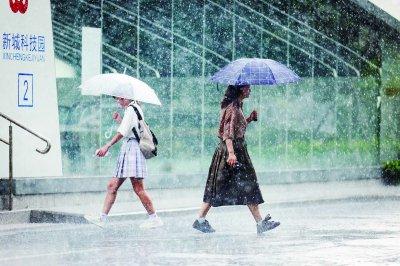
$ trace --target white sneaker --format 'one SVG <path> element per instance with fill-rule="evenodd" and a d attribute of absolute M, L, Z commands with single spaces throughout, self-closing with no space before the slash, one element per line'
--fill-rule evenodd
<path fill-rule="evenodd" d="M 105 228 L 106 226 L 107 221 L 100 219 L 100 217 L 99 216 L 85 215 L 84 216 L 84 217 L 88 223 L 89 223 L 93 224 L 102 228 Z"/>
<path fill-rule="evenodd" d="M 162 220 L 158 217 L 154 218 L 149 218 L 139 226 L 142 229 L 151 229 L 163 226 L 163 224 Z"/>

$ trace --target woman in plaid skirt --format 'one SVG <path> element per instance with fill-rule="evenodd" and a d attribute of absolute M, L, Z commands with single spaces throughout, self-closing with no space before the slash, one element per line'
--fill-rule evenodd
<path fill-rule="evenodd" d="M 142 228 L 155 228 L 163 225 L 163 223 L 156 213 L 151 199 L 144 187 L 143 180 L 147 178 L 147 168 L 146 161 L 139 147 L 139 144 L 133 132 L 133 127 L 139 133 L 139 121 L 136 113 L 133 107 L 135 107 L 143 118 L 143 112 L 139 105 L 134 101 L 118 97 L 114 97 L 117 101 L 119 105 L 125 109 L 123 119 L 117 112 L 113 114 L 113 119 L 121 124 L 112 140 L 96 151 L 96 155 L 103 158 L 107 153 L 110 147 L 122 139 L 123 141 L 119 155 L 114 175 L 109 182 L 107 188 L 107 194 L 104 203 L 102 212 L 99 218 L 89 218 L 90 221 L 102 227 L 107 220 L 107 216 L 116 198 L 118 189 L 122 185 L 126 178 L 130 179 L 134 191 L 138 197 L 149 215 L 149 219 L 140 226 Z"/>
<path fill-rule="evenodd" d="M 261 193 L 256 174 L 247 150 L 247 146 L 244 137 L 247 125 L 253 121 L 257 121 L 258 112 L 254 111 L 246 119 L 242 110 L 243 100 L 249 97 L 251 90 L 249 85 L 240 85 L 236 86 L 230 85 L 227 89 L 221 104 L 221 111 L 219 133 L 220 142 L 214 154 L 210 167 L 205 189 L 202 206 L 199 214 L 199 218 L 194 221 L 193 228 L 205 233 L 210 233 L 215 231 L 205 218 L 211 207 L 216 207 L 230 205 L 247 205 L 251 213 L 255 220 L 257 233 L 259 234 L 277 227 L 280 223 L 272 220 L 269 214 L 263 220 L 258 206 L 264 202 Z"/>

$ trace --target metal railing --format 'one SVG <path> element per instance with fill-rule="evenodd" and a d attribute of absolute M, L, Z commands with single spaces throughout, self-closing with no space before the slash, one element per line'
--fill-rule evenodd
<path fill-rule="evenodd" d="M 5 139 L 0 138 L 0 141 L 4 143 L 9 146 L 9 168 L 8 191 L 8 203 L 7 209 L 11 211 L 13 206 L 13 200 L 12 196 L 13 192 L 12 188 L 13 178 L 13 136 L 12 134 L 13 130 L 12 126 L 13 124 L 28 132 L 46 143 L 46 147 L 43 149 L 37 149 L 35 150 L 39 153 L 44 154 L 48 153 L 51 147 L 51 146 L 50 142 L 41 136 L 29 129 L 12 119 L 6 115 L 0 112 L 0 117 L 10 122 L 9 129 L 9 134 L 8 141 L 4 140 Z"/>

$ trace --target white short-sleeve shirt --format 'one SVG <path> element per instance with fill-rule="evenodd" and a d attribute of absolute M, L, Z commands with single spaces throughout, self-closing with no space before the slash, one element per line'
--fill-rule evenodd
<path fill-rule="evenodd" d="M 122 134 L 124 138 L 135 138 L 135 136 L 132 130 L 135 126 L 136 132 L 140 133 L 138 128 L 139 124 L 138 118 L 134 110 L 131 106 L 132 105 L 136 107 L 144 120 L 143 112 L 139 105 L 135 103 L 132 102 L 127 108 L 126 106 L 124 113 L 123 118 L 120 125 L 117 130 L 120 134 Z"/>

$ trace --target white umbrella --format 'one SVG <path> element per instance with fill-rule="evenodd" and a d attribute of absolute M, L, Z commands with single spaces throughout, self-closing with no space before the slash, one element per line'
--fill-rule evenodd
<path fill-rule="evenodd" d="M 124 74 L 112 73 L 104 74 L 97 75 L 89 79 L 78 87 L 82 89 L 82 94 L 98 96 L 102 94 L 118 97 L 124 98 L 157 105 L 162 105 L 156 94 L 154 90 L 148 85 L 145 82 Z"/>

